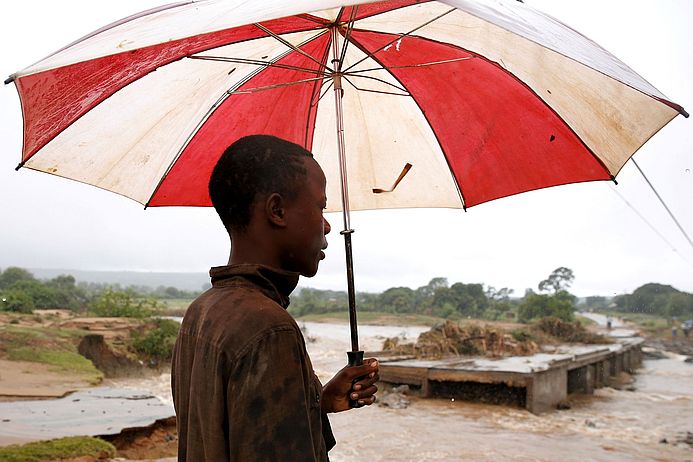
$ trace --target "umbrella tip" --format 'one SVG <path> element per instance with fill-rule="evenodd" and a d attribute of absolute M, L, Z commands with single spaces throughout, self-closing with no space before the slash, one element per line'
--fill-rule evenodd
<path fill-rule="evenodd" d="M 685 118 L 689 118 L 690 117 L 689 113 L 684 110 L 686 109 L 680 108 L 680 112 Z"/>
<path fill-rule="evenodd" d="M 6 79 L 4 80 L 4 84 L 7 85 L 11 83 L 15 80 L 15 76 L 13 74 Z"/>
<path fill-rule="evenodd" d="M 21 162 L 15 167 L 15 171 L 17 171 L 23 167 L 25 163 L 23 160 L 22 162 Z"/>
<path fill-rule="evenodd" d="M 611 182 L 612 180 L 614 184 L 617 185 L 618 185 L 618 183 L 615 177 L 613 176 L 611 176 Z"/>

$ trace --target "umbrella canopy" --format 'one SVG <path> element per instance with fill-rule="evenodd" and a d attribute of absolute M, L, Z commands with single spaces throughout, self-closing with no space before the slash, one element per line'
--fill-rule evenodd
<path fill-rule="evenodd" d="M 467 207 L 520 192 L 574 182 L 612 179 L 636 150 L 678 113 L 687 114 L 631 69 L 590 40 L 552 18 L 516 1 L 470 0 L 362 2 L 271 0 L 255 3 L 238 0 L 211 0 L 173 4 L 132 16 L 93 33 L 12 76 L 20 95 L 24 118 L 24 142 L 21 165 L 87 183 L 121 194 L 149 206 L 210 205 L 206 182 L 222 150 L 241 136 L 254 133 L 273 134 L 297 143 L 314 152 L 328 178 L 328 210 L 340 210 L 340 161 L 337 155 L 336 106 L 341 100 L 326 96 L 334 82 L 341 84 L 346 158 L 342 166 L 349 174 L 349 202 L 352 209 L 415 207 Z"/>
<path fill-rule="evenodd" d="M 19 91 L 24 117 L 24 146 L 20 165 L 87 183 L 128 197 L 148 206 L 211 206 L 207 188 L 210 173 L 224 149 L 242 136 L 258 133 L 276 135 L 310 149 L 327 174 L 328 211 L 343 210 L 352 348 L 348 359 L 351 365 L 361 362 L 357 333 L 349 210 L 412 207 L 467 207 L 521 192 L 575 182 L 612 179 L 639 147 L 678 114 L 689 115 L 610 53 L 558 21 L 514 0 L 380 1 L 266 0 L 260 3 L 241 0 L 206 0 L 176 3 L 138 14 L 92 33 L 9 78 Z"/>

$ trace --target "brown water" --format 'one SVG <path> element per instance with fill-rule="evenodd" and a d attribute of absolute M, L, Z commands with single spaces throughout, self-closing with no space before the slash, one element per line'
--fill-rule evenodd
<path fill-rule="evenodd" d="M 408 408 L 399 410 L 376 406 L 330 416 L 338 444 L 329 454 L 334 462 L 357 461 L 434 461 L 476 460 L 557 461 L 693 461 L 693 448 L 684 443 L 671 444 L 686 437 L 686 431 L 693 432 L 693 364 L 683 363 L 683 357 L 672 355 L 666 359 L 645 361 L 635 378 L 634 391 L 622 391 L 606 388 L 597 390 L 593 396 L 579 396 L 571 400 L 572 409 L 536 416 L 522 409 L 445 400 L 414 400 Z M 340 367 L 348 345 L 348 327 L 306 323 L 306 336 L 315 340 L 307 344 L 315 368 L 321 379 L 326 380 Z M 379 350 L 384 337 L 397 335 L 397 329 L 414 339 L 421 329 L 411 328 L 369 328 L 361 328 L 362 348 L 366 350 Z M 665 437 L 669 444 L 659 443 Z"/>
<path fill-rule="evenodd" d="M 465 460 L 486 461 L 693 461 L 693 448 L 684 443 L 675 443 L 685 437 L 685 431 L 693 432 L 693 364 L 683 363 L 683 357 L 672 355 L 666 359 L 645 361 L 635 378 L 634 391 L 622 391 L 606 388 L 597 390 L 593 396 L 574 397 L 571 401 L 572 409 L 536 416 L 522 409 L 445 400 L 413 400 L 409 408 L 397 410 L 375 405 L 367 408 L 337 414 L 330 417 L 338 445 L 329 453 L 333 462 L 360 461 L 449 461 Z M 346 325 L 305 323 L 304 327 L 309 351 L 317 373 L 324 382 L 345 363 L 349 334 Z M 171 409 L 170 374 L 145 380 L 137 379 L 110 382 L 110 386 L 134 395 L 149 394 L 156 396 L 163 409 Z M 384 338 L 398 335 L 413 340 L 426 328 L 361 326 L 360 331 L 363 350 L 379 350 Z M 96 407 L 102 417 L 137 403 L 147 405 L 145 400 L 127 400 L 127 404 L 104 398 Z M 37 416 L 44 427 L 77 426 L 80 416 L 75 414 L 73 419 L 57 419 L 55 426 Z M 0 426 L 0 441 L 3 430 L 18 433 L 10 421 Z M 60 406 L 79 406 L 80 402 L 62 400 Z M 659 443 L 665 437 L 667 444 Z"/>

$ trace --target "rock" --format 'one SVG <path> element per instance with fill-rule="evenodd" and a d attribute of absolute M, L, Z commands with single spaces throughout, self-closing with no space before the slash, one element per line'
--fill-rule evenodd
<path fill-rule="evenodd" d="M 380 406 L 387 407 L 394 409 L 403 409 L 407 408 L 410 404 L 410 400 L 402 393 L 397 393 L 393 392 L 385 395 L 379 400 L 377 401 Z"/>
<path fill-rule="evenodd" d="M 407 395 L 410 391 L 409 385 L 405 384 L 404 384 L 392 388 L 392 393 L 398 393 Z"/>
<path fill-rule="evenodd" d="M 571 406 L 569 402 L 565 401 L 561 401 L 556 405 L 556 409 L 559 410 L 567 410 L 571 409 Z"/>
<path fill-rule="evenodd" d="M 683 361 L 686 363 L 693 364 L 693 356 L 689 356 Z"/>
<path fill-rule="evenodd" d="M 591 420 L 587 419 L 586 421 L 585 419 L 585 425 L 590 428 L 596 428 L 597 426 L 595 422 Z"/>
<path fill-rule="evenodd" d="M 659 440 L 659 443 L 662 444 L 668 444 L 668 440 L 665 438 L 663 438 Z"/>

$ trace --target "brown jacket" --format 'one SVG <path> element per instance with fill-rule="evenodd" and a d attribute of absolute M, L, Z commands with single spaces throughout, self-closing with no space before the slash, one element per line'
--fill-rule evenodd
<path fill-rule="evenodd" d="M 327 416 L 321 411 L 320 400 L 322 386 L 313 370 L 300 329 L 286 310 L 289 303 L 289 295 L 298 282 L 298 274 L 285 272 L 257 265 L 234 265 L 210 269 L 213 287 L 195 300 L 186 312 L 174 350 L 172 366 L 172 389 L 177 418 L 179 441 L 179 461 L 199 462 L 208 461 L 328 461 L 327 451 L 335 444 Z"/>

